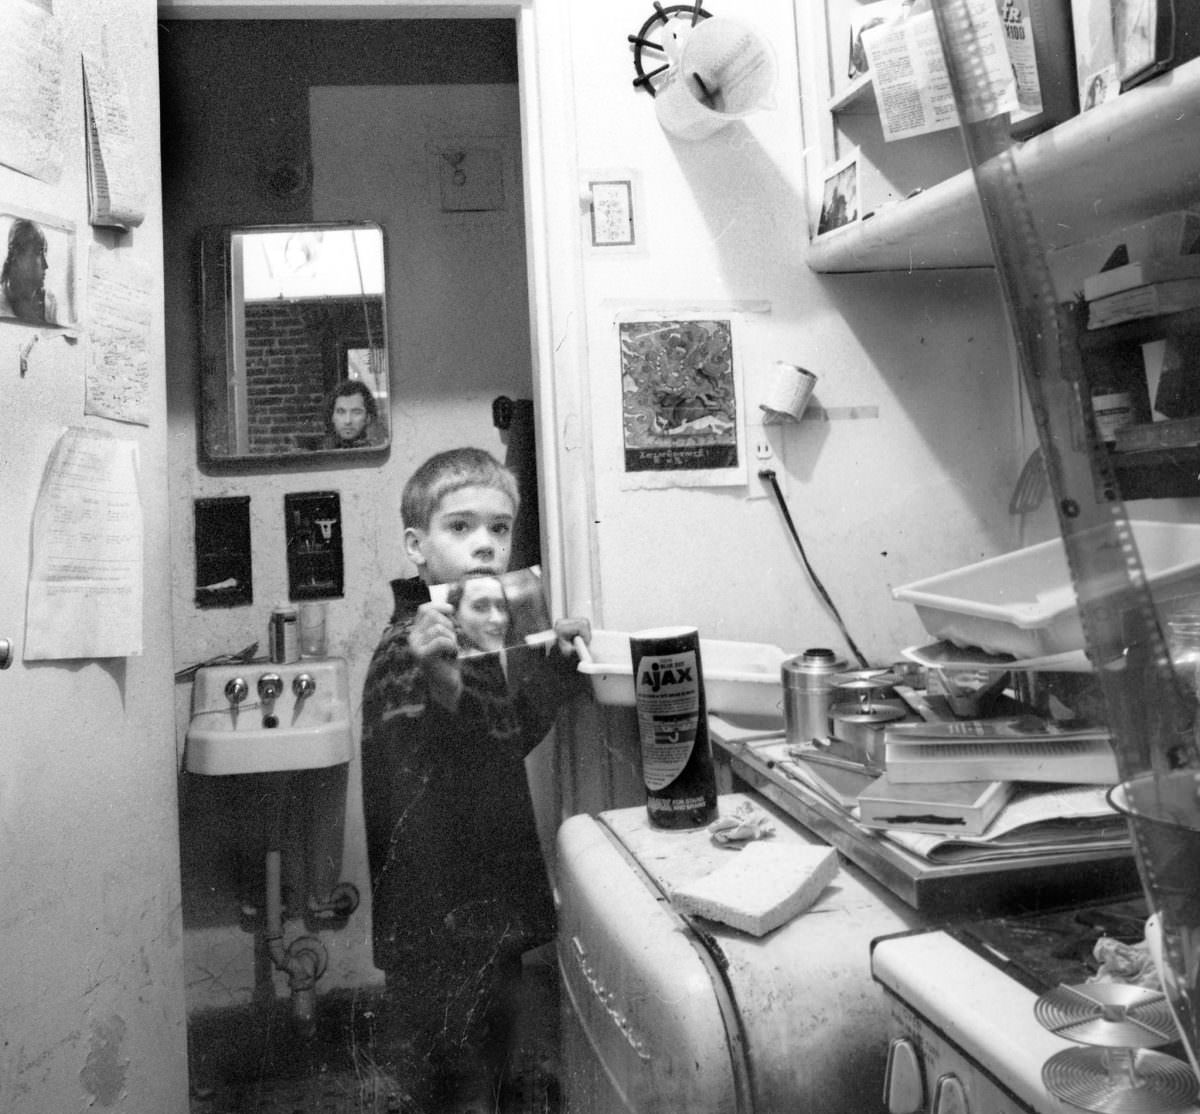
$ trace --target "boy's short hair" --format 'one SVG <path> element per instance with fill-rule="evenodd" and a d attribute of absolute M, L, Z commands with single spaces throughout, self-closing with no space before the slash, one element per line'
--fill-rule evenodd
<path fill-rule="evenodd" d="M 514 517 L 519 508 L 519 493 L 515 474 L 486 451 L 471 446 L 444 451 L 429 458 L 414 472 L 405 485 L 401 500 L 401 516 L 405 528 L 427 530 L 438 505 L 447 495 L 464 487 L 477 486 L 494 488 L 506 494 L 512 502 Z"/>

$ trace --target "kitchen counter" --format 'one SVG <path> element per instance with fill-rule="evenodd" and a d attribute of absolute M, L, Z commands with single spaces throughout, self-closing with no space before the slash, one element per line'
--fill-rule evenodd
<path fill-rule="evenodd" d="M 993 862 L 936 865 L 916 856 L 876 831 L 860 825 L 847 811 L 786 776 L 776 765 L 775 756 L 784 750 L 783 726 L 762 719 L 733 721 L 714 714 L 708 719 L 721 788 L 751 788 L 831 845 L 910 906 L 926 914 L 950 918 L 982 916 L 1061 905 L 1130 893 L 1141 887 L 1131 850 L 1074 851 Z"/>

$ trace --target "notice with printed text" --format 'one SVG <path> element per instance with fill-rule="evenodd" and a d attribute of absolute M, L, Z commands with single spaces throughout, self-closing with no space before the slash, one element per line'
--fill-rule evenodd
<path fill-rule="evenodd" d="M 51 660 L 132 656 L 142 653 L 143 575 L 143 525 L 139 491 L 137 443 L 95 430 L 73 427 L 63 432 L 47 463 L 33 518 L 32 565 L 28 591 L 24 659 Z"/>
<path fill-rule="evenodd" d="M 959 115 L 933 12 L 908 10 L 881 23 L 863 29 L 861 39 L 875 91 L 884 139 L 892 141 L 958 126 Z M 999 12 L 992 0 L 969 0 L 972 30 L 960 46 L 968 60 L 972 87 L 963 92 L 969 99 L 967 117 L 974 122 L 1017 108 L 1016 92 Z"/>

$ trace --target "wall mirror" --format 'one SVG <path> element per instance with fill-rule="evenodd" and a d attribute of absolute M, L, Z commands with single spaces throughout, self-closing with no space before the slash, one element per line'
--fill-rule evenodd
<path fill-rule="evenodd" d="M 260 463 L 318 457 L 347 459 L 382 452 L 390 442 L 384 236 L 381 226 L 367 222 L 211 228 L 202 232 L 200 249 L 201 375 L 199 394 L 199 442 L 202 459 L 211 463 Z"/>

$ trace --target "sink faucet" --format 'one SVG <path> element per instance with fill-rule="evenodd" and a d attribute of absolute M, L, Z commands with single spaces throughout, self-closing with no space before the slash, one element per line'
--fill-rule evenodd
<path fill-rule="evenodd" d="M 292 690 L 299 701 L 312 695 L 315 691 L 316 687 L 316 683 L 314 679 L 310 674 L 304 673 L 300 673 L 293 679 Z"/>
<path fill-rule="evenodd" d="M 241 703 L 245 699 L 249 692 L 249 687 L 244 679 L 240 676 L 229 679 L 224 688 L 224 692 L 226 697 L 231 704 L 235 706 Z"/>
<path fill-rule="evenodd" d="M 266 703 L 273 702 L 283 691 L 283 681 L 279 674 L 273 673 L 268 673 L 258 677 L 257 690 L 260 700 Z"/>

